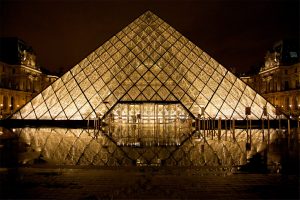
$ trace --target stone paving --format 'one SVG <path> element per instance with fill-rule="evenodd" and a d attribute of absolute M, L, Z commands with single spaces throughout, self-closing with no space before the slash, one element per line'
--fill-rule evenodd
<path fill-rule="evenodd" d="M 226 171 L 219 171 L 212 169 L 196 169 L 162 168 L 138 167 L 127 168 L 125 167 L 119 168 L 82 168 L 66 167 L 62 168 L 54 167 L 24 167 L 20 168 L 1 168 L 0 173 L 0 198 L 3 199 L 105 199 L 299 199 L 299 177 L 295 175 L 240 173 L 234 173 Z"/>

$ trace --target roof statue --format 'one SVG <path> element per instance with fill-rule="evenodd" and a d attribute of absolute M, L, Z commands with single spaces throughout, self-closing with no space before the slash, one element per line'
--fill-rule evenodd
<path fill-rule="evenodd" d="M 228 119 L 246 119 L 245 108 L 251 106 L 251 114 L 247 118 L 256 119 L 261 119 L 265 106 L 271 120 L 276 117 L 275 112 L 275 107 L 268 102 L 260 95 L 206 53 L 161 19 L 151 12 L 148 11 L 142 15 L 94 51 L 53 83 L 10 117 L 12 119 L 66 120 L 84 120 L 92 118 L 98 115 L 107 115 L 119 102 L 177 102 L 193 117 L 197 117 L 203 108 L 205 117 Z"/>

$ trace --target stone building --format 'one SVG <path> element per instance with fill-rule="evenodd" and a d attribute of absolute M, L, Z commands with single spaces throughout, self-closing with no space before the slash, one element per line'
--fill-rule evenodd
<path fill-rule="evenodd" d="M 250 85 L 271 103 L 276 106 L 285 113 L 293 117 L 298 117 L 300 113 L 300 72 L 299 51 L 299 47 L 297 41 L 287 40 L 283 40 L 273 45 L 271 50 L 266 53 L 264 65 L 260 69 L 260 71 L 256 74 L 248 76 L 242 76 L 241 79 L 245 82 Z"/>
<path fill-rule="evenodd" d="M 32 48 L 23 41 L 17 38 L 0 38 L 0 110 L 1 114 L 0 117 L 1 119 L 6 117 L 15 111 L 22 106 L 31 99 L 38 93 L 51 83 L 59 77 L 48 75 L 43 73 L 36 63 L 36 56 Z"/>

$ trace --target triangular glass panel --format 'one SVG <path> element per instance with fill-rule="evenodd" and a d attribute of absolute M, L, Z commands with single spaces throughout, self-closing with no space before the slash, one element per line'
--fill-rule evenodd
<path fill-rule="evenodd" d="M 75 114 L 71 116 L 70 120 L 82 120 L 83 119 L 79 112 L 76 112 Z"/>
<path fill-rule="evenodd" d="M 147 99 L 142 93 L 135 99 L 138 101 L 146 101 Z"/>
<path fill-rule="evenodd" d="M 32 106 L 31 102 L 30 102 L 26 104 L 25 105 L 20 111 L 22 118 L 23 119 L 28 119 L 26 118 L 29 113 L 34 110 Z"/>
<path fill-rule="evenodd" d="M 122 101 L 132 101 L 132 99 L 127 93 L 126 95 L 122 97 Z"/>
<path fill-rule="evenodd" d="M 52 118 L 49 112 L 47 110 L 47 112 L 43 114 L 40 118 L 42 120 L 47 120 L 52 119 Z"/>
<path fill-rule="evenodd" d="M 14 114 L 13 115 L 14 119 L 22 119 L 20 112 L 19 111 Z"/>
<path fill-rule="evenodd" d="M 37 118 L 34 111 L 33 111 L 27 115 L 26 118 L 27 119 L 37 119 Z"/>
<path fill-rule="evenodd" d="M 152 96 L 151 100 L 154 101 L 162 101 L 163 100 L 158 94 L 154 94 L 156 95 Z"/>
<path fill-rule="evenodd" d="M 55 120 L 62 120 L 66 119 L 66 117 L 64 111 L 60 112 L 55 118 Z"/>
<path fill-rule="evenodd" d="M 177 97 L 175 97 L 171 94 L 167 97 L 166 101 L 176 101 L 179 100 L 175 98 Z"/>
<path fill-rule="evenodd" d="M 40 104 L 44 102 L 43 98 L 41 94 L 38 95 L 32 99 L 32 105 L 34 109 L 40 105 Z"/>

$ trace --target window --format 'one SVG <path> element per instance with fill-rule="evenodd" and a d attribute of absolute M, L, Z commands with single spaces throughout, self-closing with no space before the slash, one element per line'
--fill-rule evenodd
<path fill-rule="evenodd" d="M 7 96 L 4 96 L 3 99 L 3 110 L 5 111 L 7 108 L 8 104 L 8 100 Z"/>
<path fill-rule="evenodd" d="M 284 84 L 285 87 L 284 88 L 285 90 L 289 90 L 289 82 L 287 81 L 285 81 L 285 86 Z"/>
<path fill-rule="evenodd" d="M 285 108 L 288 109 L 289 107 L 289 97 L 286 97 L 285 100 Z"/>
<path fill-rule="evenodd" d="M 12 95 L 11 99 L 11 103 L 10 106 L 11 104 L 10 109 L 13 110 L 14 108 L 14 97 Z"/>

